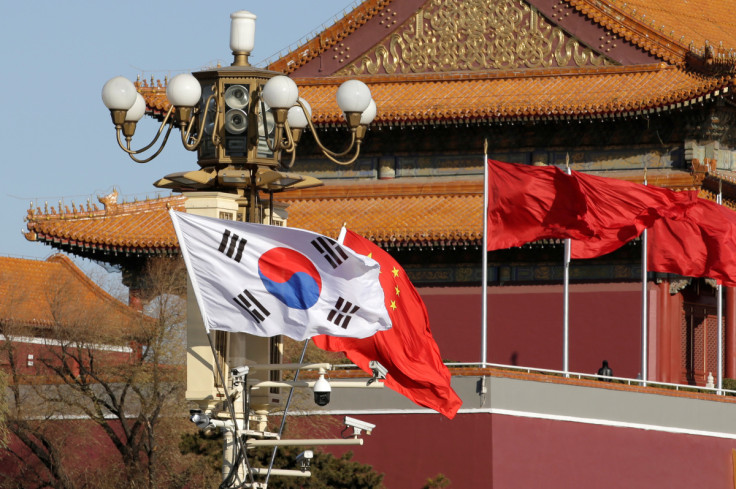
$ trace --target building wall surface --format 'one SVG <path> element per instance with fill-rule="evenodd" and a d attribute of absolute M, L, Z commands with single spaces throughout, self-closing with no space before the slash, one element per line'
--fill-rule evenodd
<path fill-rule="evenodd" d="M 506 489 L 545 487 L 553 489 L 584 488 L 689 488 L 730 489 L 734 486 L 733 452 L 736 448 L 736 426 L 732 422 L 736 398 L 704 394 L 690 394 L 669 390 L 537 375 L 526 378 L 516 374 L 498 373 L 484 379 L 485 393 L 479 388 L 480 377 L 453 378 L 453 385 L 465 404 L 452 421 L 430 411 L 419 409 L 389 390 L 342 394 L 330 404 L 332 414 L 348 414 L 377 425 L 362 447 L 351 447 L 355 460 L 372 465 L 377 471 L 385 474 L 384 482 L 387 489 L 420 489 L 427 480 L 441 474 L 450 480 L 452 488 L 483 488 Z M 348 449 L 330 450 L 340 454 Z"/>
<path fill-rule="evenodd" d="M 611 284 L 574 284 L 570 286 L 569 325 L 569 365 L 571 371 L 595 373 L 604 359 L 609 361 L 616 376 L 635 378 L 640 371 L 641 327 L 641 283 L 615 283 Z M 561 285 L 488 287 L 488 328 L 487 341 L 488 361 L 493 363 L 562 370 L 563 354 L 563 291 Z M 460 287 L 456 288 L 422 288 L 418 289 L 427 307 L 432 331 L 444 360 L 452 362 L 479 362 L 481 353 L 481 287 Z"/>

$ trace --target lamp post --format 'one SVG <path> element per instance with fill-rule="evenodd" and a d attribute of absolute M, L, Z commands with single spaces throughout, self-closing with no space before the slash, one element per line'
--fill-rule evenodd
<path fill-rule="evenodd" d="M 299 90 L 293 80 L 279 73 L 251 66 L 248 60 L 254 41 L 256 15 L 246 11 L 231 13 L 230 45 L 234 58 L 231 66 L 176 75 L 167 84 L 166 95 L 170 105 L 155 136 L 148 144 L 134 149 L 132 142 L 137 123 L 145 114 L 145 101 L 132 82 L 122 77 L 115 77 L 105 84 L 102 91 L 103 101 L 110 111 L 120 147 L 137 163 L 148 163 L 163 150 L 173 129 L 178 127 L 182 144 L 188 151 L 197 151 L 199 170 L 168 175 L 154 184 L 158 187 L 179 190 L 222 190 L 230 192 L 252 187 L 268 191 L 317 185 L 318 181 L 302 178 L 293 183 L 295 175 L 289 175 L 287 185 L 273 173 L 263 181 L 260 175 L 269 169 L 279 171 L 292 168 L 300 138 L 305 130 L 311 130 L 317 146 L 327 158 L 338 164 L 349 165 L 357 159 L 368 126 L 376 116 L 376 106 L 366 85 L 359 80 L 347 80 L 337 90 L 337 103 L 344 113 L 351 143 L 347 149 L 339 152 L 330 150 L 320 140 L 311 120 L 311 108 L 307 101 L 299 97 Z M 233 178 L 234 175 L 246 175 L 241 178 Z M 142 155 L 153 150 L 150 156 Z"/>
<path fill-rule="evenodd" d="M 358 158 L 367 127 L 376 116 L 376 105 L 367 86 L 358 80 L 348 80 L 337 89 L 337 103 L 344 113 L 349 135 L 349 145 L 345 151 L 331 151 L 320 140 L 311 119 L 311 105 L 299 96 L 299 89 L 293 80 L 279 73 L 251 66 L 248 59 L 254 45 L 256 15 L 246 11 L 231 13 L 230 47 L 234 56 L 232 65 L 177 75 L 167 82 L 166 93 L 169 106 L 156 133 L 148 143 L 137 147 L 133 144 L 137 123 L 146 113 L 146 101 L 133 83 L 122 77 L 111 78 L 102 88 L 102 100 L 110 111 L 119 146 L 136 163 L 148 163 L 161 153 L 174 129 L 179 130 L 181 143 L 187 150 L 196 152 L 198 168 L 168 174 L 153 184 L 158 187 L 183 192 L 198 192 L 202 200 L 205 193 L 228 194 L 228 205 L 235 203 L 242 220 L 263 222 L 259 205 L 260 192 L 272 193 L 321 185 L 318 179 L 289 172 L 294 163 L 298 143 L 305 130 L 311 130 L 317 146 L 326 157 L 337 164 L 350 165 Z M 233 379 L 232 370 L 245 362 L 274 363 L 271 353 L 277 349 L 265 339 L 237 332 L 214 337 L 204 336 L 204 328 L 195 310 L 188 313 L 187 338 L 187 399 L 198 403 L 207 416 L 225 415 L 219 403 L 227 396 L 226 382 Z M 239 423 L 261 431 L 265 429 L 265 412 L 272 398 L 267 392 L 259 398 L 250 397 L 248 406 L 243 405 L 241 395 L 233 426 Z M 222 377 L 210 375 L 211 380 L 202 380 L 204 368 L 212 370 L 215 366 L 226 367 Z M 205 202 L 200 209 L 219 207 Z M 244 418 L 249 408 L 248 423 Z"/>

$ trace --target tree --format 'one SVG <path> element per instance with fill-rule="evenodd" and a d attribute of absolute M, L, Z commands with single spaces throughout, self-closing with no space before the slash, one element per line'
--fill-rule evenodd
<path fill-rule="evenodd" d="M 145 270 L 145 315 L 134 311 L 89 285 L 60 276 L 48 283 L 43 297 L 34 297 L 36 307 L 49 311 L 50 323 L 42 327 L 5 321 L 2 326 L 6 340 L 1 347 L 10 365 L 10 409 L 7 426 L 18 441 L 9 451 L 21 466 L 15 477 L 2 480 L 4 487 L 14 487 L 19 473 L 25 477 L 24 488 L 30 480 L 39 487 L 67 488 L 86 487 L 181 487 L 198 475 L 185 467 L 198 464 L 182 459 L 177 447 L 181 433 L 194 428 L 184 417 L 184 371 L 185 271 L 180 260 L 162 258 L 150 260 Z M 21 338 L 44 338 L 45 346 L 36 356 L 37 370 L 33 375 L 24 374 L 16 357 L 23 347 Z M 85 455 L 96 463 L 84 463 Z M 70 422 L 68 418 L 81 418 L 80 422 Z"/>

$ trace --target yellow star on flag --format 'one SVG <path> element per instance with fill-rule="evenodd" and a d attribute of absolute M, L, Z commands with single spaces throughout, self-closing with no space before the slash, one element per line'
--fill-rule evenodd
<path fill-rule="evenodd" d="M 395 292 L 396 296 L 400 296 L 400 290 L 398 286 L 395 287 Z"/>
<path fill-rule="evenodd" d="M 397 309 L 396 302 L 397 301 L 391 301 L 390 306 L 390 307 L 392 310 L 396 310 Z"/>
<path fill-rule="evenodd" d="M 399 273 L 399 271 L 395 266 L 392 271 L 392 272 L 394 276 L 394 277 L 398 277 Z"/>

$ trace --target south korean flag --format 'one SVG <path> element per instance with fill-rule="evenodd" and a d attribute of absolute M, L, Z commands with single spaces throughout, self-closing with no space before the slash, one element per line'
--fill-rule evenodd
<path fill-rule="evenodd" d="M 282 334 L 299 341 L 320 334 L 345 337 L 364 338 L 391 327 L 391 323 L 378 277 L 380 268 L 376 261 L 358 254 L 329 238 L 306 230 L 216 219 L 172 211 L 170 213 L 206 329 L 248 333 L 268 337 Z"/>

